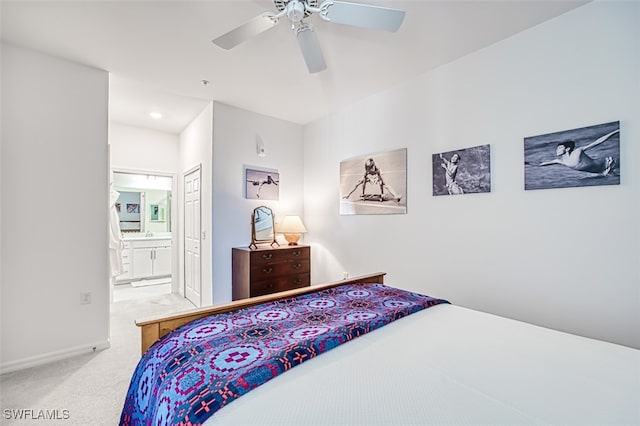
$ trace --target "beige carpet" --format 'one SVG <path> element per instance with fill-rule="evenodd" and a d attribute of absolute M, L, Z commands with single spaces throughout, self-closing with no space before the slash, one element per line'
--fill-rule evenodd
<path fill-rule="evenodd" d="M 140 344 L 139 329 L 134 323 L 134 319 L 163 314 L 193 308 L 190 302 L 176 295 L 161 293 L 159 286 L 155 288 L 144 287 L 140 289 L 123 288 L 114 292 L 114 302 L 111 307 L 111 345 L 109 349 L 7 374 L 0 376 L 0 424 L 5 425 L 47 425 L 110 426 L 117 425 L 124 400 L 131 376 L 140 357 Z M 64 410 L 68 410 L 68 419 L 50 420 L 7 420 L 6 409 L 58 410 L 60 417 L 64 417 Z"/>

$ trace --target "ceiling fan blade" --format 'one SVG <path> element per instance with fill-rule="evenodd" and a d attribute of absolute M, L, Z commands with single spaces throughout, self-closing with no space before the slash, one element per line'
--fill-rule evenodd
<path fill-rule="evenodd" d="M 303 23 L 295 29 L 298 42 L 308 69 L 310 73 L 316 73 L 324 70 L 327 68 L 324 57 L 317 38 L 312 26 L 307 23 Z"/>
<path fill-rule="evenodd" d="M 257 35 L 275 26 L 278 21 L 278 17 L 271 13 L 267 12 L 250 20 L 230 31 L 212 40 L 213 43 L 223 48 L 228 50 Z"/>
<path fill-rule="evenodd" d="M 347 2 L 328 0 L 319 6 L 321 18 L 331 22 L 365 28 L 380 30 L 384 30 L 394 32 L 398 30 L 403 21 L 405 15 L 404 11 L 388 8 Z"/>

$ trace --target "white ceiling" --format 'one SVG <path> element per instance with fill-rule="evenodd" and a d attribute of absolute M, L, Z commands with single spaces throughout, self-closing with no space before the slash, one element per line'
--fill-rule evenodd
<path fill-rule="evenodd" d="M 581 0 L 503 0 L 393 1 L 357 0 L 357 2 L 406 10 L 405 20 L 397 33 L 381 32 L 328 23 L 313 15 L 309 20 L 315 27 L 329 69 L 317 74 L 309 74 L 287 20 L 283 19 L 276 27 L 229 51 L 216 47 L 211 40 L 265 11 L 275 11 L 270 0 L 151 1 L 1 1 L 1 34 L 4 41 L 110 71 L 110 112 L 112 121 L 174 133 L 178 133 L 212 100 L 301 124 L 320 118 L 357 100 L 395 85 L 566 12 L 585 3 Z M 163 120 L 153 120 L 147 114 L 152 110 L 164 113 Z M 211 84 L 204 86 L 201 80 L 209 80 Z"/>

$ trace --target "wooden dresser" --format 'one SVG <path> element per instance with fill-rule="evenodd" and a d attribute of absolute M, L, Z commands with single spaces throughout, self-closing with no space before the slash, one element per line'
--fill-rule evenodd
<path fill-rule="evenodd" d="M 281 246 L 277 248 L 265 247 L 252 250 L 248 248 L 232 248 L 232 299 L 236 300 L 268 294 L 281 291 L 310 286 L 310 247 L 302 245 L 294 246 Z"/>

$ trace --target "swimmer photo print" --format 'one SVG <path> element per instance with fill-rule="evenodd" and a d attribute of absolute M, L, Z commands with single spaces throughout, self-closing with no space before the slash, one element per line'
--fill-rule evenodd
<path fill-rule="evenodd" d="M 607 185 L 620 185 L 620 121 L 615 121 L 576 129 L 529 137 L 524 137 L 524 150 L 525 190 Z"/>
<path fill-rule="evenodd" d="M 490 154 L 490 145 L 483 145 L 474 147 L 439 153 L 432 155 L 433 195 L 459 195 L 473 193 L 483 193 L 491 191 Z"/>
<path fill-rule="evenodd" d="M 244 166 L 245 188 L 245 199 L 266 200 L 279 200 L 279 193 L 280 175 L 277 169 L 265 169 L 248 166 Z"/>

